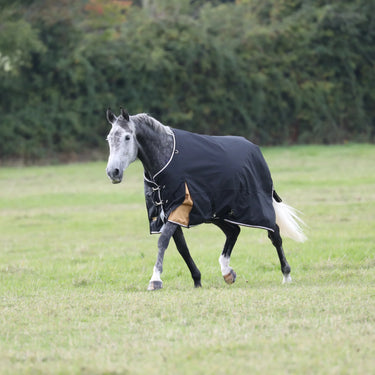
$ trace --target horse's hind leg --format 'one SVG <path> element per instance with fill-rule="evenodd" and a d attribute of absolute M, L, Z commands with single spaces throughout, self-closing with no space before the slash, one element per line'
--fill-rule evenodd
<path fill-rule="evenodd" d="M 225 281 L 227 284 L 231 284 L 235 282 L 236 278 L 236 273 L 229 265 L 231 253 L 236 242 L 241 229 L 238 225 L 223 221 L 216 221 L 212 222 L 219 227 L 223 231 L 226 236 L 226 241 L 222 253 L 219 258 L 219 262 L 221 267 L 221 271 Z"/>
<path fill-rule="evenodd" d="M 195 264 L 191 256 L 185 240 L 183 232 L 181 227 L 179 225 L 173 235 L 174 240 L 177 248 L 180 254 L 183 258 L 187 265 L 191 273 L 191 275 L 194 281 L 194 286 L 197 287 L 201 287 L 201 274 L 199 270 Z"/>
<path fill-rule="evenodd" d="M 157 260 L 155 264 L 153 274 L 149 283 L 148 290 L 154 290 L 161 289 L 162 285 L 161 274 L 163 270 L 163 266 L 164 254 L 169 244 L 170 239 L 175 232 L 178 226 L 175 224 L 167 222 L 164 226 L 161 234 L 158 241 L 158 253 Z"/>
<path fill-rule="evenodd" d="M 278 254 L 281 266 L 281 270 L 283 274 L 283 283 L 290 283 L 292 280 L 290 275 L 291 269 L 286 259 L 282 245 L 282 239 L 280 235 L 280 231 L 278 226 L 276 224 L 275 226 L 275 230 L 274 232 L 270 231 L 268 231 L 268 236 L 272 242 L 276 249 Z"/>

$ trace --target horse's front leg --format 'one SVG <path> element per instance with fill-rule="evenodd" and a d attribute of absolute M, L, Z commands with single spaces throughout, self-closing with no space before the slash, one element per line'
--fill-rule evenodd
<path fill-rule="evenodd" d="M 171 238 L 177 229 L 178 225 L 168 222 L 164 226 L 161 234 L 158 241 L 158 253 L 157 260 L 155 264 L 153 274 L 149 283 L 148 290 L 157 290 L 162 288 L 162 284 L 161 275 L 163 270 L 163 266 L 164 254 L 169 244 Z"/>

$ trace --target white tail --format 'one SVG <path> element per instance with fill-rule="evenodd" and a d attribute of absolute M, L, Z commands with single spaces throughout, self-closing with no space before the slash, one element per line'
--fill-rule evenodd
<path fill-rule="evenodd" d="M 303 232 L 301 225 L 304 225 L 304 222 L 298 217 L 297 212 L 294 208 L 282 202 L 277 202 L 273 197 L 273 206 L 275 210 L 276 218 L 276 224 L 280 227 L 280 235 L 288 237 L 298 242 L 304 242 L 307 238 Z"/>

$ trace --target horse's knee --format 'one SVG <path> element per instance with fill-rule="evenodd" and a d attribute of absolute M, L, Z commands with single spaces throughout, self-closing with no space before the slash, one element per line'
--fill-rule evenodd
<path fill-rule="evenodd" d="M 161 234 L 158 240 L 158 248 L 161 249 L 166 249 L 168 247 L 170 238 L 169 238 L 166 236 L 162 234 Z"/>
<path fill-rule="evenodd" d="M 177 227 L 175 224 L 167 223 L 164 229 L 160 235 L 158 242 L 158 248 L 161 249 L 167 249 L 168 246 L 171 238 L 175 232 Z"/>

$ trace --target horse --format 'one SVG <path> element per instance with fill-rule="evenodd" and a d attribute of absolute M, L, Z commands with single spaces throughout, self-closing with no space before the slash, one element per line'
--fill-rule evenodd
<path fill-rule="evenodd" d="M 141 162 L 144 170 L 144 189 L 151 233 L 159 233 L 157 258 L 147 290 L 157 290 L 163 287 L 161 277 L 165 252 L 172 237 L 180 254 L 190 271 L 195 287 L 201 287 L 201 273 L 192 258 L 185 240 L 182 228 L 205 223 L 212 223 L 222 230 L 226 237 L 225 243 L 219 259 L 222 276 L 227 284 L 233 284 L 236 279 L 236 273 L 230 265 L 231 254 L 240 232 L 240 226 L 260 228 L 267 230 L 269 238 L 277 251 L 283 276 L 283 283 L 291 283 L 291 268 L 287 261 L 283 248 L 281 234 L 301 243 L 306 240 L 302 227 L 304 222 L 299 218 L 295 209 L 284 203 L 274 189 L 269 169 L 258 146 L 241 137 L 229 136 L 207 136 L 171 128 L 145 113 L 131 115 L 122 107 L 120 113 L 117 117 L 109 108 L 106 113 L 107 122 L 112 126 L 107 138 L 109 149 L 109 156 L 106 171 L 108 178 L 115 184 L 122 183 L 125 169 L 138 158 Z"/>

